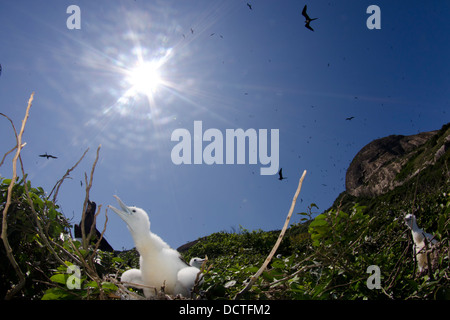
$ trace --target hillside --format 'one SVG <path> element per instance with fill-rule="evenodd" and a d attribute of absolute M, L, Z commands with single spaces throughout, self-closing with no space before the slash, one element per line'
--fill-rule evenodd
<path fill-rule="evenodd" d="M 347 173 L 347 190 L 338 197 L 331 208 L 319 214 L 317 206 L 313 203 L 309 205 L 307 212 L 300 212 L 291 219 L 292 224 L 268 267 L 256 281 L 250 290 L 239 297 L 247 299 L 392 299 L 450 299 L 450 268 L 449 264 L 450 220 L 450 192 L 449 149 L 450 123 L 439 130 L 407 137 L 392 136 L 374 141 L 360 151 L 353 161 Z M 117 279 L 126 269 L 139 267 L 139 258 L 135 250 L 114 253 L 99 251 L 93 245 L 84 250 L 81 243 L 70 237 L 71 225 L 41 187 L 34 187 L 25 175 L 15 182 L 0 176 L 0 207 L 5 210 L 9 193 L 11 198 L 7 219 L 8 252 L 0 245 L 0 296 L 10 299 L 143 299 L 140 290 L 129 291 Z M 209 261 L 205 267 L 203 284 L 196 289 L 192 299 L 234 299 L 261 266 L 279 236 L 279 231 L 246 230 L 241 227 L 237 233 L 219 232 L 196 240 L 179 248 L 187 262 L 193 256 L 208 257 Z M 438 242 L 428 253 L 431 264 L 419 273 L 413 250 L 411 233 L 404 222 L 405 213 L 414 213 L 421 228 L 434 235 Z M 78 268 L 81 277 L 74 283 L 70 282 Z"/>
<path fill-rule="evenodd" d="M 439 135 L 438 131 L 431 131 L 409 136 L 393 135 L 373 141 L 367 145 L 355 156 L 348 169 L 346 175 L 346 190 L 350 195 L 357 196 L 377 196 L 404 184 L 428 166 L 435 163 L 442 155 L 439 151 L 443 148 L 447 151 L 450 144 L 450 139 L 441 139 L 446 143 L 437 143 L 437 138 L 433 139 L 437 135 Z M 426 143 L 432 138 L 435 146 Z M 420 161 L 412 162 L 420 156 Z M 406 166 L 410 160 L 410 165 Z M 447 134 L 446 138 L 450 138 Z"/>
<path fill-rule="evenodd" d="M 439 130 L 408 136 L 391 136 L 373 141 L 363 148 L 355 157 L 346 173 L 346 190 L 336 200 L 331 208 L 313 218 L 316 208 L 312 203 L 308 212 L 299 214 L 301 219 L 289 229 L 272 263 L 249 294 L 247 298 L 268 299 L 450 299 L 449 256 L 448 252 L 450 219 L 450 173 L 449 169 L 450 124 L 446 124 Z M 261 265 L 277 238 L 278 232 L 249 231 L 242 228 L 238 233 L 217 233 L 197 240 L 179 249 L 188 257 L 208 255 L 212 268 L 206 275 L 205 294 L 208 298 L 233 298 Z M 431 269 L 418 273 L 413 253 L 411 235 L 403 220 L 406 213 L 414 213 L 417 217 L 419 226 L 435 235 L 440 241 L 434 252 L 437 256 Z M 376 265 L 381 273 L 381 288 L 369 289 L 367 267 Z"/>

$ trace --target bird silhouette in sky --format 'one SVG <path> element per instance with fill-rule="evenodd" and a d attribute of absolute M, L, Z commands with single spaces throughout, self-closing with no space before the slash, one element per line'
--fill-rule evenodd
<path fill-rule="evenodd" d="M 252 9 L 252 5 L 248 3 L 247 2 L 247 6 L 248 6 L 251 11 Z"/>
<path fill-rule="evenodd" d="M 1 76 L 2 68 L 1 63 L 0 65 L 0 74 Z"/>
<path fill-rule="evenodd" d="M 305 27 L 311 30 L 311 31 L 315 31 L 314 30 L 310 25 L 310 22 L 319 18 L 313 18 L 311 19 L 308 15 L 306 11 L 307 9 L 307 5 L 305 5 L 302 11 L 302 14 L 305 18 Z"/>
<path fill-rule="evenodd" d="M 50 155 L 46 153 L 44 154 L 39 155 L 39 157 L 46 157 L 47 159 L 51 158 L 56 159 L 58 158 L 52 155 Z"/>
<path fill-rule="evenodd" d="M 349 121 L 355 118 L 353 117 L 355 116 L 352 116 L 345 119 Z"/>
<path fill-rule="evenodd" d="M 278 178 L 280 181 L 284 179 L 287 179 L 287 177 L 283 177 L 282 173 L 282 169 L 281 167 L 278 173 L 279 174 L 279 178 Z"/>

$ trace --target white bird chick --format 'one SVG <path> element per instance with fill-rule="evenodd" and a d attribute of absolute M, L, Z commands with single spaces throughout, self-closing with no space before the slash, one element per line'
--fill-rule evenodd
<path fill-rule="evenodd" d="M 407 214 L 405 217 L 405 222 L 407 226 L 411 229 L 412 235 L 414 242 L 414 247 L 420 273 L 423 270 L 427 263 L 427 256 L 424 248 L 425 246 L 425 239 L 427 239 L 427 243 L 433 245 L 437 242 L 433 235 L 425 232 L 420 228 L 418 226 L 416 221 L 416 217 L 412 214 Z"/>
<path fill-rule="evenodd" d="M 199 268 L 201 267 L 203 263 L 206 259 L 202 259 L 198 257 L 195 257 L 190 260 L 189 265 L 195 267 Z"/>
<path fill-rule="evenodd" d="M 202 265 L 205 260 L 197 257 L 190 259 L 190 266 L 184 268 L 179 271 L 177 277 L 178 281 L 174 291 L 186 297 L 190 297 L 191 292 L 197 280 L 199 284 L 203 282 L 202 276 L 199 269 Z"/>
<path fill-rule="evenodd" d="M 193 288 L 184 286 L 195 282 L 195 276 L 188 272 L 182 273 L 182 278 L 180 283 L 179 278 L 179 270 L 193 268 L 181 260 L 180 255 L 177 251 L 173 249 L 157 235 L 150 231 L 150 222 L 147 213 L 142 209 L 135 207 L 128 207 L 121 201 L 119 197 L 115 196 L 121 208 L 119 209 L 109 206 L 127 225 L 130 232 L 133 238 L 136 248 L 140 255 L 140 270 L 136 269 L 130 269 L 123 273 L 121 280 L 123 281 L 156 288 L 157 290 L 164 285 L 166 293 L 175 295 L 180 294 L 184 295 Z M 146 297 L 153 297 L 157 292 L 151 288 L 143 288 Z"/>

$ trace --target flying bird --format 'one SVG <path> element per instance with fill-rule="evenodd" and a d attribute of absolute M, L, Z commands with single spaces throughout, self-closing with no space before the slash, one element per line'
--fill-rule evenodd
<path fill-rule="evenodd" d="M 302 14 L 305 18 L 305 27 L 311 30 L 312 31 L 314 31 L 312 27 L 310 26 L 310 22 L 319 18 L 313 18 L 311 19 L 308 15 L 306 11 L 307 9 L 307 5 L 305 5 L 302 11 Z"/>
<path fill-rule="evenodd" d="M 47 159 L 51 158 L 56 159 L 58 158 L 52 155 L 50 155 L 46 153 L 44 154 L 39 155 L 39 157 L 46 157 Z"/>
<path fill-rule="evenodd" d="M 284 179 L 287 179 L 287 177 L 283 177 L 282 173 L 282 169 L 281 167 L 278 173 L 279 174 L 279 178 L 278 178 L 280 181 Z"/>
<path fill-rule="evenodd" d="M 426 266 L 428 261 L 425 245 L 426 247 L 426 242 L 431 245 L 437 244 L 437 241 L 433 235 L 425 232 L 420 228 L 418 226 L 416 221 L 416 217 L 412 214 L 407 214 L 405 217 L 405 224 L 410 228 L 412 233 L 412 237 L 414 241 L 414 249 L 418 264 L 420 273 Z"/>
<path fill-rule="evenodd" d="M 248 6 L 251 11 L 252 9 L 252 5 L 248 3 L 247 2 L 247 6 Z"/>
<path fill-rule="evenodd" d="M 143 209 L 131 206 L 126 206 L 118 197 L 114 195 L 121 209 L 110 206 L 109 207 L 126 223 L 134 241 L 136 248 L 140 255 L 140 268 L 127 270 L 122 275 L 121 282 L 131 282 L 137 285 L 144 285 L 144 295 L 148 298 L 155 296 L 155 290 L 148 287 L 159 288 L 164 285 L 166 294 L 178 295 L 179 294 L 188 297 L 199 274 L 199 270 L 193 260 L 193 265 L 189 265 L 181 259 L 179 252 L 172 248 L 156 234 L 150 231 L 150 221 L 148 215 Z"/>
<path fill-rule="evenodd" d="M 193 35 L 194 31 L 191 27 L 190 29 L 190 30 Z"/>
<path fill-rule="evenodd" d="M 355 116 L 350 116 L 352 117 L 348 117 L 345 119 L 349 121 L 355 118 L 353 117 Z"/>
<path fill-rule="evenodd" d="M 1 63 L 0 65 L 0 74 L 1 76 L 2 68 Z"/>

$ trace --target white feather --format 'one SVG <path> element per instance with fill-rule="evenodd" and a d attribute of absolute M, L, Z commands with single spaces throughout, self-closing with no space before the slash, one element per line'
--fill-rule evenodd
<path fill-rule="evenodd" d="M 126 271 L 122 276 L 122 281 L 131 280 L 126 282 L 139 281 L 135 283 L 156 288 L 145 288 L 144 293 L 146 297 L 152 297 L 163 285 L 167 294 L 188 296 L 195 282 L 199 269 L 195 267 L 189 266 L 181 260 L 180 255 L 177 251 L 173 249 L 157 235 L 150 231 L 150 222 L 147 213 L 142 209 L 135 207 L 128 207 L 116 196 L 115 196 L 121 208 L 119 209 L 109 206 L 126 223 L 135 243 L 137 249 L 140 255 L 140 270 L 134 269 Z"/>
<path fill-rule="evenodd" d="M 416 256 L 419 269 L 419 273 L 423 270 L 427 263 L 427 256 L 425 250 L 425 239 L 427 239 L 428 245 L 433 245 L 437 243 L 437 241 L 432 234 L 427 233 L 417 226 L 416 217 L 412 214 L 407 214 L 405 217 L 405 222 L 411 230 L 414 243 L 414 248 Z"/>

